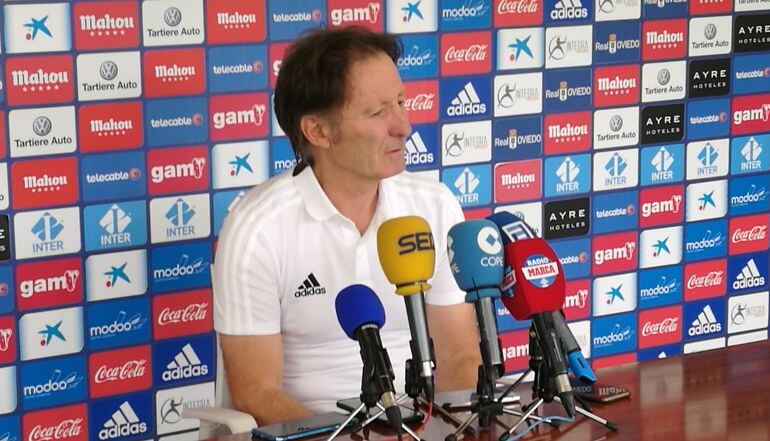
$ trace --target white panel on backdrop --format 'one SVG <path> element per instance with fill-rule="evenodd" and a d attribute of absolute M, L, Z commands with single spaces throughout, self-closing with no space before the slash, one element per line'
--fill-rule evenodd
<path fill-rule="evenodd" d="M 186 409 L 193 409 L 205 407 L 212 407 L 215 405 L 214 394 L 214 382 L 199 384 L 157 391 L 156 395 L 156 412 L 157 432 L 159 435 L 184 431 L 198 428 L 200 425 L 199 419 L 181 418 L 182 411 Z"/>
<path fill-rule="evenodd" d="M 686 211 L 685 213 L 687 221 L 694 221 L 718 218 L 722 217 L 727 213 L 728 187 L 726 180 L 719 180 L 693 184 L 688 185 L 686 189 Z"/>
<path fill-rule="evenodd" d="M 595 153 L 593 160 L 593 187 L 595 191 L 611 190 L 624 188 L 635 187 L 638 182 L 638 149 L 623 150 Z"/>
<path fill-rule="evenodd" d="M 269 167 L 268 159 L 269 149 L 267 141 L 250 141 L 245 142 L 218 144 L 213 146 L 212 155 L 213 186 L 215 189 L 252 186 L 258 184 L 268 179 Z"/>
<path fill-rule="evenodd" d="M 523 28 L 501 29 L 497 31 L 497 48 L 496 65 L 498 70 L 530 69 L 542 67 L 544 63 L 544 29 L 540 27 L 536 28 Z"/>
<path fill-rule="evenodd" d="M 442 126 L 442 164 L 446 166 L 490 161 L 492 152 L 491 139 L 491 121 L 468 122 L 455 124 L 446 124 Z"/>
<path fill-rule="evenodd" d="M 731 297 L 728 304 L 728 332 L 730 334 L 766 328 L 768 326 L 769 292 L 766 291 L 758 293 Z"/>
<path fill-rule="evenodd" d="M 95 301 L 134 296 L 144 294 L 147 289 L 147 253 L 145 249 L 131 251 L 92 255 L 86 259 L 86 285 L 87 297 L 89 301 Z"/>
<path fill-rule="evenodd" d="M 610 148 L 636 145 L 639 141 L 639 107 L 626 107 L 624 108 L 615 108 L 598 110 L 594 112 L 594 149 L 598 150 Z"/>
<path fill-rule="evenodd" d="M 387 2 L 387 14 L 386 18 L 387 28 L 387 32 L 399 34 L 427 32 L 435 32 L 438 28 L 438 9 L 437 0 L 424 0 L 420 1 L 408 0 L 393 0 Z"/>
<path fill-rule="evenodd" d="M 208 237 L 211 231 L 209 194 L 196 194 L 194 195 L 176 196 L 152 199 L 150 204 L 151 243 L 158 243 L 180 241 Z"/>
<path fill-rule="evenodd" d="M 5 24 L 5 45 L 7 53 L 11 54 L 18 53 L 30 53 L 68 51 L 72 45 L 70 23 L 70 7 L 68 3 L 49 3 L 47 4 L 21 5 L 8 5 L 4 6 Z"/>
<path fill-rule="evenodd" d="M 7 163 L 0 163 L 0 210 L 6 210 L 9 206 L 9 201 L 8 168 Z"/>
<path fill-rule="evenodd" d="M 535 73 L 504 75 L 499 75 L 494 77 L 494 116 L 498 117 L 529 114 L 540 113 L 542 110 L 542 72 Z"/>
<path fill-rule="evenodd" d="M 147 0 L 142 3 L 143 41 L 145 46 L 167 46 L 176 45 L 199 44 L 204 41 L 204 12 L 202 0 Z"/>
<path fill-rule="evenodd" d="M 75 109 L 72 105 L 62 107 L 55 107 L 24 109 L 11 110 L 8 117 L 10 154 L 11 157 L 27 157 L 75 152 L 77 145 L 77 138 L 75 118 Z"/>
<path fill-rule="evenodd" d="M 494 211 L 495 213 L 503 211 L 509 212 L 523 219 L 528 225 L 532 227 L 536 235 L 541 236 L 542 234 L 543 219 L 542 212 L 542 202 L 532 202 L 528 203 L 511 205 L 504 205 L 496 207 Z"/>
<path fill-rule="evenodd" d="M 637 273 L 625 273 L 604 277 L 596 278 L 593 282 L 592 298 L 593 304 L 593 316 L 601 316 L 631 311 L 637 308 Z"/>
<path fill-rule="evenodd" d="M 42 210 L 14 214 L 14 240 L 17 259 L 33 258 L 75 253 L 81 250 L 81 231 L 79 210 L 77 207 Z"/>
<path fill-rule="evenodd" d="M 727 54 L 731 52 L 732 48 L 732 16 L 721 16 L 719 17 L 702 17 L 690 19 L 689 28 L 689 56 L 693 57 L 710 55 Z"/>
<path fill-rule="evenodd" d="M 17 405 L 16 380 L 16 367 L 14 366 L 0 368 L 0 391 L 4 391 L 0 395 L 0 415 L 11 413 L 16 409 Z"/>
<path fill-rule="evenodd" d="M 722 139 L 710 140 L 688 143 L 687 148 L 687 180 L 696 180 L 726 176 L 729 170 L 729 154 L 730 142 L 728 138 Z"/>
<path fill-rule="evenodd" d="M 80 351 L 83 347 L 83 307 L 70 308 L 23 314 L 19 320 L 19 333 L 20 355 L 21 360 L 30 360 L 75 353 Z"/>
<path fill-rule="evenodd" d="M 556 68 L 567 67 L 588 66 L 592 64 L 593 44 L 593 26 L 589 25 L 583 26 L 559 27 L 546 28 L 545 45 L 545 64 L 546 68 Z"/>
<path fill-rule="evenodd" d="M 656 63 L 647 63 L 642 66 L 642 83 L 641 102 L 651 102 L 677 100 L 684 99 L 686 94 L 687 80 L 687 70 L 686 61 L 679 61 Z"/>
<path fill-rule="evenodd" d="M 640 261 L 639 268 L 647 268 L 677 264 L 682 260 L 683 226 L 672 227 L 641 231 L 640 237 L 639 256 Z"/>
<path fill-rule="evenodd" d="M 78 100 L 83 101 L 139 97 L 142 92 L 142 84 L 140 54 L 137 50 L 132 52 L 119 52 L 77 55 L 77 76 Z"/>

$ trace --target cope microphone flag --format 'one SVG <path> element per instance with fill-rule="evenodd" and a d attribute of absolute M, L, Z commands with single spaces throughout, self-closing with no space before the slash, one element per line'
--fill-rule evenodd
<path fill-rule="evenodd" d="M 433 276 L 435 265 L 435 247 L 432 232 L 426 220 L 417 216 L 408 216 L 391 219 L 382 223 L 377 232 L 377 246 L 380 263 L 387 278 L 395 286 L 397 294 L 404 296 L 411 336 L 412 367 L 418 370 L 419 382 L 427 400 L 432 402 L 434 397 L 434 380 L 435 358 L 433 345 L 428 329 L 425 311 L 424 294 L 431 287 L 427 280 Z"/>
<path fill-rule="evenodd" d="M 335 306 L 338 320 L 343 330 L 349 338 L 358 341 L 363 364 L 361 401 L 371 407 L 376 406 L 376 400 L 373 404 L 368 398 L 368 394 L 378 399 L 385 410 L 388 421 L 392 428 L 400 433 L 402 418 L 395 396 L 394 375 L 389 357 L 386 350 L 382 345 L 379 331 L 385 323 L 385 314 L 383 306 L 376 294 L 368 287 L 364 285 L 351 285 L 340 291 L 335 300 Z"/>

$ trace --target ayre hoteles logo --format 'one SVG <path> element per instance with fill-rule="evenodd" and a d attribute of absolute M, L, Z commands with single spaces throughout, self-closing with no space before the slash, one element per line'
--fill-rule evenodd
<path fill-rule="evenodd" d="M 589 197 L 574 199 L 550 202 L 545 203 L 544 213 L 545 223 L 543 237 L 546 239 L 553 239 L 585 235 L 589 232 L 590 226 L 590 216 Z"/>
<path fill-rule="evenodd" d="M 669 105 L 649 106 L 643 108 L 641 114 L 641 144 L 648 144 L 669 142 L 682 140 L 684 133 L 684 104 L 667 104 Z"/>
<path fill-rule="evenodd" d="M 16 259 L 24 259 L 75 253 L 81 249 L 80 236 L 80 222 L 79 211 L 77 207 L 62 208 L 18 213 L 14 215 L 14 238 Z"/>
<path fill-rule="evenodd" d="M 92 353 L 89 357 L 90 397 L 95 398 L 120 394 L 149 388 L 152 383 L 152 371 L 150 349 L 150 345 L 145 345 L 123 349 Z"/>
<path fill-rule="evenodd" d="M 143 46 L 163 46 L 197 44 L 203 43 L 204 37 L 204 23 L 203 2 L 199 0 L 170 0 L 161 2 L 148 2 L 142 4 L 143 30 Z"/>
<path fill-rule="evenodd" d="M 72 101 L 74 97 L 74 70 L 71 56 L 67 55 L 51 55 L 53 56 L 21 57 L 8 58 L 5 62 L 5 82 L 7 103 L 12 106 L 21 105 L 64 103 Z"/>
<path fill-rule="evenodd" d="M 545 38 L 545 65 L 548 69 L 553 68 L 588 66 L 592 64 L 593 44 L 593 29 L 591 25 L 585 25 L 583 26 L 559 27 L 547 28 Z"/>
<path fill-rule="evenodd" d="M 442 57 L 440 70 L 442 76 L 477 74 L 486 73 L 491 70 L 492 62 L 492 53 L 491 34 L 487 31 L 479 31 L 464 33 L 442 34 L 440 38 L 441 52 Z"/>
<path fill-rule="evenodd" d="M 75 49 L 80 50 L 93 50 L 100 49 L 137 47 L 139 40 L 139 30 L 138 5 L 131 1 L 119 1 L 115 2 L 80 2 L 73 5 Z"/>
<path fill-rule="evenodd" d="M 139 51 L 132 52 L 120 52 L 89 54 L 82 54 L 77 57 L 78 89 L 78 100 L 84 101 L 139 97 L 142 93 L 140 62 Z"/>
<path fill-rule="evenodd" d="M 735 17 L 733 41 L 735 52 L 749 52 L 764 51 L 770 49 L 770 14 L 763 14 L 761 15 L 743 15 Z"/>
<path fill-rule="evenodd" d="M 34 208 L 49 205 L 56 206 L 74 204 L 78 199 L 77 176 L 77 159 L 73 157 L 17 162 L 13 163 L 11 167 L 11 174 L 13 206 L 17 209 Z"/>
<path fill-rule="evenodd" d="M 205 75 L 204 48 L 199 48 L 185 49 L 148 51 L 143 54 L 143 67 L 144 95 L 149 98 L 156 97 L 201 94 L 205 89 Z"/>
<path fill-rule="evenodd" d="M 730 58 L 721 58 L 719 59 L 695 60 L 690 62 L 689 68 L 688 97 L 695 98 L 725 95 L 729 93 L 731 80 Z"/>
<path fill-rule="evenodd" d="M 266 32 L 265 13 L 265 0 L 234 0 L 232 1 L 211 3 L 206 6 L 206 39 L 209 44 L 226 44 L 264 41 Z"/>
<path fill-rule="evenodd" d="M 115 150 L 132 149 L 139 147 L 143 142 L 143 122 L 141 101 L 85 105 L 78 107 L 78 136 L 79 150 L 86 153 Z"/>
<path fill-rule="evenodd" d="M 679 58 L 684 58 L 687 48 L 686 31 L 687 21 L 684 19 L 674 19 L 670 20 L 644 21 L 642 31 L 642 59 L 646 61 Z"/>
<path fill-rule="evenodd" d="M 75 118 L 74 107 L 70 106 L 63 107 L 51 107 L 35 109 L 17 109 L 9 112 L 8 116 L 10 157 L 26 157 L 57 154 L 74 152 L 77 146 L 77 137 L 74 130 L 75 126 Z"/>

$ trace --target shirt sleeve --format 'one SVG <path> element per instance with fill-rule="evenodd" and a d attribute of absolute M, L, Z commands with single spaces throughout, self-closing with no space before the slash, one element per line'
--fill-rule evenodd
<path fill-rule="evenodd" d="M 217 332 L 228 335 L 273 335 L 281 332 L 281 313 L 279 287 L 280 274 L 276 249 L 282 249 L 267 239 L 278 235 L 268 233 L 256 225 L 254 213 L 233 211 L 224 224 L 220 234 L 212 272 L 212 280 L 214 300 L 214 325 Z"/>
<path fill-rule="evenodd" d="M 440 215 L 432 226 L 435 242 L 437 263 L 435 273 L 431 283 L 431 289 L 426 293 L 425 300 L 427 304 L 441 306 L 458 304 L 464 302 L 465 293 L 458 287 L 450 268 L 447 251 L 447 239 L 449 230 L 455 225 L 465 220 L 461 207 L 449 190 L 444 188 L 445 192 L 441 206 L 438 211 Z"/>

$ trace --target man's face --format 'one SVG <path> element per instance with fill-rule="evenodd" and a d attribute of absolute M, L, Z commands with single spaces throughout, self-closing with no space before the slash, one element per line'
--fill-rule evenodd
<path fill-rule="evenodd" d="M 343 173 L 342 176 L 350 176 L 361 179 L 378 181 L 396 174 L 404 170 L 404 147 L 405 139 L 411 132 L 404 106 L 405 96 L 404 88 L 394 63 L 386 54 L 381 53 L 353 63 L 348 74 L 346 102 L 337 114 L 333 115 L 333 139 L 327 156 L 332 169 Z"/>

